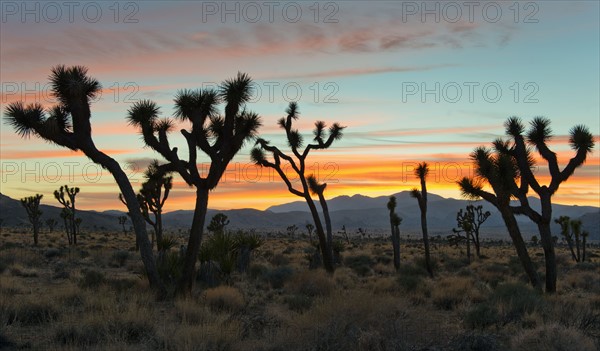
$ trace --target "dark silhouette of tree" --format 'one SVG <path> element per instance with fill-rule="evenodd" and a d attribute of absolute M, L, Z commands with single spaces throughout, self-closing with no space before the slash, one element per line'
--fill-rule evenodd
<path fill-rule="evenodd" d="M 163 242 L 163 231 L 162 212 L 166 201 L 172 188 L 172 176 L 168 175 L 160 169 L 158 161 L 154 160 L 148 167 L 144 174 L 145 181 L 142 185 L 137 195 L 138 202 L 145 220 L 149 224 L 153 227 L 153 233 L 151 243 L 153 247 L 156 240 L 157 243 L 157 250 L 162 251 L 165 249 L 161 246 Z M 119 194 L 120 201 L 126 205 L 123 195 Z M 136 239 L 136 248 L 138 247 L 138 243 Z"/>
<path fill-rule="evenodd" d="M 555 223 L 559 224 L 561 228 L 561 234 L 567 243 L 572 255 L 573 260 L 576 262 L 581 262 L 585 261 L 585 250 L 588 233 L 585 231 L 582 232 L 581 228 L 582 224 L 581 220 L 573 220 L 568 216 L 561 216 L 555 220 Z"/>
<path fill-rule="evenodd" d="M 54 196 L 69 214 L 68 218 L 69 231 L 70 235 L 68 235 L 69 244 L 77 245 L 77 241 L 78 227 L 76 224 L 76 208 L 75 204 L 76 196 L 80 191 L 80 187 L 75 187 L 71 188 L 67 185 L 65 185 L 54 191 Z"/>
<path fill-rule="evenodd" d="M 470 156 L 475 166 L 475 178 L 464 177 L 458 183 L 464 196 L 473 200 L 483 199 L 496 207 L 501 214 L 523 267 L 533 287 L 537 290 L 541 290 L 540 280 L 531 260 L 510 203 L 512 195 L 519 187 L 516 182 L 520 178 L 519 169 L 512 157 L 498 151 L 494 153 L 489 149 L 484 147 L 477 147 Z M 486 182 L 494 193 L 486 191 L 483 187 Z M 526 183 L 522 183 L 520 187 L 526 187 Z"/>
<path fill-rule="evenodd" d="M 43 194 L 36 194 L 35 196 L 31 196 L 20 199 L 20 202 L 27 212 L 28 218 L 32 226 L 34 242 L 34 245 L 37 246 L 38 242 L 39 229 L 41 224 L 40 219 L 42 212 L 39 208 L 40 202 L 43 197 Z"/>
<path fill-rule="evenodd" d="M 92 138 L 92 129 L 90 121 L 91 114 L 90 103 L 101 92 L 101 86 L 98 81 L 87 74 L 87 68 L 80 66 L 67 67 L 60 65 L 53 68 L 50 77 L 51 89 L 53 94 L 58 100 L 58 105 L 46 110 L 38 102 L 26 106 L 21 102 L 12 103 L 7 106 L 5 113 L 8 122 L 20 136 L 27 137 L 34 135 L 55 144 L 75 151 L 80 150 L 95 163 L 99 164 L 111 173 L 128 203 L 128 207 L 137 236 L 140 240 L 140 253 L 146 271 L 150 286 L 156 290 L 160 298 L 164 297 L 166 291 L 159 277 L 149 241 L 146 234 L 145 223 L 137 202 L 135 194 L 126 174 L 120 166 L 118 162 L 97 148 Z"/>
<path fill-rule="evenodd" d="M 398 216 L 395 211 L 397 204 L 395 196 L 390 196 L 387 206 L 389 211 L 391 230 L 391 236 L 393 248 L 393 253 L 394 257 L 393 260 L 395 269 L 399 271 L 400 265 L 400 235 L 399 226 L 403 220 Z"/>
<path fill-rule="evenodd" d="M 311 223 L 306 223 L 305 227 L 306 227 L 309 236 L 309 240 L 311 244 L 313 243 L 312 234 L 314 230 L 314 225 Z"/>
<path fill-rule="evenodd" d="M 320 184 L 313 175 L 306 176 L 306 158 L 311 150 L 327 149 L 337 140 L 341 138 L 344 127 L 335 122 L 329 129 L 328 137 L 325 134 L 326 124 L 322 121 L 315 122 L 314 139 L 315 143 L 309 144 L 302 150 L 304 139 L 297 129 L 293 129 L 293 122 L 299 118 L 298 104 L 291 102 L 286 110 L 287 116 L 282 118 L 278 121 L 279 126 L 285 130 L 287 141 L 293 156 L 288 155 L 262 138 L 257 140 L 256 146 L 251 153 L 252 160 L 258 165 L 274 169 L 285 183 L 292 194 L 304 198 L 312 215 L 319 241 L 319 246 L 322 252 L 323 264 L 326 270 L 332 274 L 334 270 L 331 224 L 326 201 L 323 194 L 326 187 L 326 183 Z M 290 165 L 299 178 L 301 189 L 294 188 L 283 167 L 282 160 Z M 325 223 L 325 229 L 311 194 L 317 194 L 321 206 Z M 273 161 L 266 159 L 265 151 L 272 155 Z"/>
<path fill-rule="evenodd" d="M 470 263 L 471 259 L 470 244 L 473 243 L 475 247 L 477 257 L 481 259 L 480 244 L 480 226 L 488 219 L 491 214 L 489 211 L 484 212 L 482 205 L 476 206 L 469 204 L 463 212 L 463 208 L 458 211 L 456 219 L 458 228 L 454 228 L 453 231 L 454 235 L 447 236 L 452 243 L 457 244 L 462 241 L 465 241 L 467 245 L 467 252 L 468 260 Z M 465 235 L 460 235 L 465 232 Z"/>
<path fill-rule="evenodd" d="M 246 109 L 246 104 L 253 96 L 252 79 L 246 74 L 238 73 L 236 78 L 224 81 L 217 90 L 205 89 L 179 91 L 175 99 L 175 115 L 180 121 L 189 122 L 192 127 L 188 130 L 184 129 L 180 131 L 187 143 L 188 156 L 186 160 L 180 159 L 177 146 L 172 148 L 167 135 L 173 127 L 173 121 L 169 119 L 158 120 L 159 108 L 155 103 L 147 100 L 137 102 L 129 109 L 128 118 L 130 123 L 140 128 L 145 144 L 161 155 L 168 163 L 162 166 L 161 170 L 177 172 L 187 184 L 196 188 L 196 203 L 181 275 L 177 289 L 180 294 L 190 294 L 196 274 L 196 265 L 203 234 L 210 190 L 216 188 L 229 163 L 247 141 L 254 138 L 261 124 L 260 118 L 257 114 Z M 206 176 L 201 176 L 197 163 L 197 148 L 210 158 L 210 167 Z M 220 103 L 225 103 L 224 115 L 220 115 L 217 108 Z"/>
<path fill-rule="evenodd" d="M 496 149 L 514 158 L 518 166 L 522 181 L 526 186 L 513 194 L 519 199 L 520 205 L 513 208 L 515 214 L 528 216 L 538 227 L 545 258 L 546 278 L 546 292 L 551 293 L 556 291 L 557 274 L 555 253 L 550 226 L 552 218 L 552 197 L 559 188 L 560 184 L 568 180 L 575 170 L 585 162 L 588 154 L 592 152 L 594 145 L 594 139 L 588 128 L 582 125 L 577 125 L 570 130 L 569 143 L 576 155 L 570 159 L 566 167 L 560 170 L 556 153 L 549 148 L 548 143 L 553 138 L 549 118 L 537 117 L 531 121 L 529 129 L 525 135 L 525 128 L 520 118 L 512 117 L 507 120 L 505 124 L 508 141 L 498 140 L 494 141 Z M 534 147 L 542 159 L 546 161 L 551 178 L 549 185 L 542 185 L 534 175 L 532 170 L 533 160 L 528 145 Z M 542 211 L 536 211 L 530 206 L 526 191 L 530 188 L 538 195 Z"/>
<path fill-rule="evenodd" d="M 217 213 L 212 217 L 210 222 L 208 226 L 207 225 L 207 230 L 213 233 L 223 233 L 225 230 L 225 228 L 230 222 L 228 218 L 225 214 L 221 213 Z"/>
<path fill-rule="evenodd" d="M 69 244 L 71 244 L 73 239 L 72 240 L 71 229 L 72 231 L 71 222 L 71 211 L 68 209 L 63 207 L 61 211 L 60 216 L 63 221 L 63 224 L 67 238 Z"/>
<path fill-rule="evenodd" d="M 123 234 L 127 234 L 127 231 L 125 226 L 127 222 L 128 218 L 127 216 L 119 216 L 118 219 L 120 225 L 122 226 Z"/>
<path fill-rule="evenodd" d="M 433 277 L 433 272 L 431 264 L 430 251 L 430 247 L 427 223 L 427 197 L 426 178 L 429 172 L 428 164 L 423 161 L 415 170 L 415 176 L 420 180 L 421 190 L 414 188 L 411 192 L 411 196 L 417 199 L 421 214 L 421 223 L 424 247 L 425 251 L 425 260 L 426 268 L 430 276 Z"/>
<path fill-rule="evenodd" d="M 57 220 L 53 218 L 50 218 L 45 221 L 45 222 L 48 227 L 50 233 L 51 233 L 55 230 L 54 229 L 58 223 L 58 221 Z"/>

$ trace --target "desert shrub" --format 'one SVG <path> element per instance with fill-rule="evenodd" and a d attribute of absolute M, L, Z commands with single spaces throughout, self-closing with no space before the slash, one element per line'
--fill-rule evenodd
<path fill-rule="evenodd" d="M 268 268 L 267 266 L 260 264 L 251 264 L 249 268 L 248 273 L 251 278 L 255 280 L 258 279 L 264 278 L 269 269 Z"/>
<path fill-rule="evenodd" d="M 526 330 L 518 334 L 511 339 L 511 349 L 515 351 L 592 351 L 597 350 L 593 339 L 585 335 L 576 329 L 564 327 L 557 324 L 550 324 L 541 326 L 531 330 Z"/>
<path fill-rule="evenodd" d="M 104 328 L 98 324 L 91 324 L 83 323 L 85 324 L 73 325 L 58 325 L 54 331 L 54 341 L 62 345 L 71 345 L 80 347 L 93 345 L 99 343 L 104 340 Z"/>
<path fill-rule="evenodd" d="M 457 336 L 453 338 L 449 345 L 449 350 L 472 351 L 495 351 L 504 350 L 496 335 L 491 334 L 487 334 L 479 332 L 467 332 Z"/>
<path fill-rule="evenodd" d="M 94 270 L 82 270 L 83 277 L 79 281 L 78 286 L 83 289 L 95 289 L 104 284 L 106 280 L 104 273 Z"/>
<path fill-rule="evenodd" d="M 163 281 L 167 282 L 168 286 L 173 286 L 180 278 L 182 274 L 183 267 L 184 261 L 184 257 L 177 252 L 164 252 L 157 260 L 157 268 L 159 275 Z"/>
<path fill-rule="evenodd" d="M 151 341 L 155 338 L 155 333 L 154 326 L 148 318 L 126 318 L 120 317 L 108 324 L 108 332 L 112 337 L 116 337 L 121 340 L 129 344 L 136 344 L 144 342 Z"/>
<path fill-rule="evenodd" d="M 313 302 L 313 298 L 309 296 L 305 295 L 300 295 L 294 294 L 296 295 L 289 295 L 284 298 L 284 301 L 287 305 L 290 310 L 298 312 L 303 312 L 311 308 Z"/>
<path fill-rule="evenodd" d="M 11 275 L 18 277 L 28 278 L 37 277 L 38 273 L 36 269 L 30 268 L 26 268 L 20 265 L 21 264 L 16 264 L 11 267 L 9 271 L 10 271 Z"/>
<path fill-rule="evenodd" d="M 56 248 L 49 248 L 44 251 L 44 256 L 48 259 L 54 258 L 55 257 L 59 257 L 62 255 L 61 250 L 60 250 Z"/>
<path fill-rule="evenodd" d="M 415 259 L 415 263 L 418 267 L 422 267 L 424 269 L 426 269 L 426 262 L 424 257 L 418 257 Z M 438 270 L 439 269 L 439 265 L 438 261 L 435 257 L 431 257 L 430 264 L 431 264 L 431 268 L 434 272 Z"/>
<path fill-rule="evenodd" d="M 283 287 L 286 281 L 288 281 L 292 276 L 294 272 L 292 268 L 287 266 L 278 267 L 268 271 L 266 274 L 266 278 L 273 289 L 279 289 Z"/>
<path fill-rule="evenodd" d="M 214 310 L 224 310 L 232 312 L 236 312 L 241 310 L 245 305 L 244 298 L 240 291 L 232 287 L 226 286 L 221 286 L 211 289 L 207 289 L 205 296 L 206 302 L 209 307 Z"/>
<path fill-rule="evenodd" d="M 461 258 L 446 258 L 444 261 L 444 266 L 447 271 L 456 271 L 461 269 L 469 265 L 469 263 L 468 259 L 464 257 L 459 257 Z"/>
<path fill-rule="evenodd" d="M 328 296 L 334 289 L 334 284 L 329 276 L 324 271 L 320 270 L 318 271 L 304 271 L 294 275 L 287 285 L 287 290 L 296 294 L 312 297 L 319 296 Z"/>
<path fill-rule="evenodd" d="M 114 252 L 113 253 L 111 259 L 111 266 L 118 267 L 123 267 L 126 263 L 130 256 L 130 252 L 123 250 L 118 250 Z"/>
<path fill-rule="evenodd" d="M 289 258 L 285 256 L 282 254 L 276 254 L 269 257 L 269 263 L 270 263 L 274 266 L 285 266 L 289 264 L 290 262 Z"/>
<path fill-rule="evenodd" d="M 16 322 L 23 326 L 34 326 L 43 325 L 54 321 L 58 318 L 59 314 L 58 310 L 54 306 L 47 302 L 38 301 L 34 302 L 27 301 L 16 305 L 8 306 L 7 310 L 8 320 L 8 325 Z"/>
<path fill-rule="evenodd" d="M 444 278 L 439 281 L 436 288 L 432 293 L 432 301 L 435 307 L 445 310 L 451 310 L 460 303 L 470 298 L 474 283 L 471 279 L 462 277 L 453 277 L 451 278 Z"/>
<path fill-rule="evenodd" d="M 540 295 L 532 289 L 522 283 L 506 283 L 498 286 L 491 296 L 490 299 L 497 307 L 503 323 L 508 323 L 521 320 L 523 316 L 543 307 L 543 301 Z"/>
<path fill-rule="evenodd" d="M 398 274 L 399 274 L 397 279 L 400 287 L 406 292 L 410 292 L 415 291 L 420 284 L 421 284 L 424 277 L 427 273 L 423 267 L 407 264 L 405 265 L 401 265 Z"/>
<path fill-rule="evenodd" d="M 495 324 L 499 322 L 499 314 L 497 308 L 493 306 L 488 303 L 480 303 L 472 306 L 466 313 L 464 317 L 464 323 L 466 327 L 473 329 L 484 329 Z"/>
<path fill-rule="evenodd" d="M 130 290 L 136 286 L 137 281 L 133 279 L 108 279 L 106 282 L 108 286 L 109 286 L 114 290 L 117 292 L 122 292 Z"/>
<path fill-rule="evenodd" d="M 357 256 L 350 256 L 345 259 L 344 264 L 348 267 L 352 269 L 355 273 L 361 276 L 365 276 L 371 273 L 372 270 L 371 267 L 374 263 L 373 259 L 367 255 L 359 255 Z"/>

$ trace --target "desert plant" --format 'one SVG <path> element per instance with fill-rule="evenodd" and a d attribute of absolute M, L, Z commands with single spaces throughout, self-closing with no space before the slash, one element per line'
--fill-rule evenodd
<path fill-rule="evenodd" d="M 35 196 L 31 196 L 20 199 L 21 205 L 25 208 L 28 218 L 28 219 L 32 226 L 33 235 L 34 241 L 34 245 L 38 246 L 38 239 L 40 223 L 40 219 L 42 212 L 39 208 L 40 202 L 43 197 L 43 194 L 36 194 Z"/>
<path fill-rule="evenodd" d="M 537 289 L 541 289 L 540 280 L 537 272 L 530 257 L 510 203 L 511 198 L 519 187 L 516 183 L 519 178 L 519 169 L 512 157 L 498 151 L 494 153 L 489 149 L 484 147 L 478 147 L 471 153 L 470 157 L 475 167 L 475 178 L 464 177 L 458 183 L 463 195 L 468 198 L 475 199 L 482 198 L 497 208 L 501 214 L 522 266 L 526 273 L 532 285 Z M 484 190 L 483 185 L 485 181 L 491 186 L 493 193 Z M 520 186 L 525 189 L 528 185 L 522 182 Z"/>
<path fill-rule="evenodd" d="M 429 238 L 427 224 L 427 197 L 426 178 L 429 172 L 429 168 L 427 163 L 423 161 L 415 170 L 415 176 L 420 180 L 421 188 L 420 190 L 416 188 L 412 189 L 411 196 L 417 199 L 421 215 L 421 224 L 424 248 L 425 248 L 425 258 L 426 268 L 430 276 L 433 277 L 433 272 L 431 264 L 430 251 Z"/>
<path fill-rule="evenodd" d="M 128 217 L 126 216 L 119 216 L 118 219 L 119 224 L 122 226 L 123 234 L 127 234 L 126 224 L 128 220 Z M 136 241 L 137 243 L 137 240 Z"/>
<path fill-rule="evenodd" d="M 323 194 L 327 184 L 320 184 L 313 175 L 305 176 L 305 162 L 308 155 L 311 150 L 327 149 L 337 140 L 341 138 L 344 127 L 335 122 L 329 129 L 329 135 L 325 137 L 326 122 L 320 121 L 315 122 L 314 139 L 315 143 L 307 145 L 303 151 L 299 150 L 303 144 L 303 137 L 297 129 L 293 129 L 293 122 L 299 118 L 298 104 L 292 101 L 286 110 L 287 116 L 278 121 L 279 126 L 285 130 L 287 141 L 296 160 L 291 156 L 284 153 L 264 139 L 258 139 L 251 153 L 252 160 L 258 165 L 274 169 L 285 183 L 292 194 L 304 198 L 311 212 L 319 241 L 319 245 L 322 252 L 323 264 L 326 270 L 331 273 L 334 271 L 331 224 L 327 204 Z M 294 188 L 282 166 L 282 160 L 288 163 L 298 176 L 301 186 L 301 190 Z M 321 206 L 325 223 L 325 228 L 311 195 L 312 193 L 317 195 Z M 273 155 L 273 162 L 266 159 L 265 150 Z"/>
<path fill-rule="evenodd" d="M 65 212 L 69 214 L 65 216 L 68 223 L 69 229 L 65 231 L 67 231 L 67 236 L 69 244 L 77 245 L 77 241 L 78 227 L 76 224 L 76 208 L 75 203 L 77 194 L 81 191 L 79 187 L 73 187 L 71 188 L 67 185 L 65 185 L 54 191 L 54 196 L 63 207 Z"/>
<path fill-rule="evenodd" d="M 51 233 L 55 230 L 54 229 L 58 223 L 58 221 L 57 220 L 53 218 L 50 218 L 45 221 L 45 222 L 47 226 L 50 233 Z"/>
<path fill-rule="evenodd" d="M 144 173 L 145 182 L 143 183 L 137 195 L 137 199 L 141 209 L 145 221 L 153 227 L 153 233 L 151 243 L 152 247 L 157 242 L 157 250 L 161 251 L 162 247 L 158 245 L 162 240 L 163 232 L 162 211 L 166 201 L 172 188 L 172 177 L 162 170 L 157 160 L 153 160 Z M 126 205 L 126 202 L 122 194 L 119 194 L 120 201 Z M 138 243 L 136 239 L 136 248 L 138 247 Z M 152 219 L 149 213 L 152 213 Z"/>
<path fill-rule="evenodd" d="M 210 89 L 186 90 L 179 91 L 175 99 L 175 115 L 179 120 L 191 123 L 191 130 L 182 129 L 181 132 L 186 141 L 188 149 L 188 160 L 179 159 L 178 148 L 172 148 L 168 138 L 168 133 L 173 127 L 173 121 L 169 119 L 158 120 L 159 108 L 156 103 L 146 100 L 136 102 L 128 111 L 129 122 L 141 130 L 145 144 L 157 152 L 169 162 L 160 169 L 177 172 L 187 184 L 196 188 L 196 200 L 194 214 L 186 248 L 184 267 L 178 289 L 181 294 L 191 294 L 196 270 L 196 264 L 202 240 L 208 204 L 209 192 L 216 188 L 229 163 L 247 141 L 254 138 L 261 123 L 260 118 L 257 114 L 246 109 L 246 105 L 253 96 L 252 80 L 247 74 L 239 73 L 236 78 L 224 81 L 217 90 Z M 201 176 L 198 168 L 197 157 L 198 149 L 210 157 L 210 167 L 205 177 Z M 218 115 L 217 107 L 221 102 L 225 102 L 224 115 Z"/>
<path fill-rule="evenodd" d="M 587 157 L 592 151 L 594 147 L 594 137 L 586 126 L 576 125 L 569 132 L 569 144 L 575 152 L 575 156 L 571 158 L 565 168 L 560 170 L 556 153 L 549 149 L 547 142 L 553 138 L 549 119 L 542 117 L 536 117 L 530 122 L 530 127 L 524 137 L 525 129 L 519 117 L 511 117 L 505 123 L 506 133 L 510 141 L 496 140 L 495 144 L 498 151 L 513 158 L 519 169 L 523 187 L 514 189 L 513 195 L 519 199 L 521 205 L 512 209 L 515 214 L 525 215 L 538 226 L 541 242 L 544 252 L 546 273 L 545 277 L 546 283 L 546 292 L 551 293 L 556 291 L 557 270 L 554 246 L 550 226 L 552 218 L 552 197 L 558 190 L 561 183 L 566 182 L 578 167 L 585 163 Z M 542 159 L 546 161 L 551 176 L 549 185 L 542 185 L 532 172 L 533 160 L 527 144 L 535 147 Z M 526 192 L 530 188 L 538 195 L 541 209 L 539 212 L 530 205 Z"/>
<path fill-rule="evenodd" d="M 308 233 L 309 237 L 309 242 L 312 244 L 313 241 L 312 236 L 314 229 L 315 229 L 313 224 L 311 223 L 306 223 L 305 227 Z"/>
<path fill-rule="evenodd" d="M 214 234 L 223 233 L 225 229 L 225 228 L 230 222 L 228 218 L 225 214 L 221 213 L 217 213 L 212 217 L 210 222 L 207 228 L 208 231 L 213 233 Z"/>
<path fill-rule="evenodd" d="M 554 221 L 561 226 L 561 234 L 566 241 L 572 255 L 573 260 L 576 262 L 581 262 L 585 261 L 585 252 L 588 233 L 581 230 L 582 223 L 581 220 L 573 220 L 567 216 L 561 216 Z"/>
<path fill-rule="evenodd" d="M 137 236 L 140 240 L 140 253 L 151 287 L 156 289 L 159 296 L 164 296 L 165 291 L 157 272 L 150 244 L 146 234 L 145 223 L 137 202 L 135 194 L 126 174 L 117 161 L 101 151 L 97 149 L 92 138 L 92 130 L 90 120 L 91 114 L 90 103 L 101 91 L 101 84 L 95 79 L 87 75 L 87 68 L 80 66 L 67 67 L 60 65 L 53 68 L 50 79 L 52 93 L 58 98 L 58 105 L 47 110 L 39 103 L 26 105 L 21 102 L 10 103 L 5 110 L 8 122 L 21 137 L 28 137 L 33 134 L 45 140 L 74 151 L 80 150 L 94 162 L 100 165 L 111 173 L 128 203 L 128 207 Z"/>
<path fill-rule="evenodd" d="M 402 222 L 402 218 L 397 215 L 395 211 L 396 205 L 396 198 L 392 195 L 387 203 L 387 207 L 390 213 L 391 236 L 392 240 L 394 258 L 393 260 L 395 269 L 399 271 L 400 265 L 400 237 L 399 226 Z"/>

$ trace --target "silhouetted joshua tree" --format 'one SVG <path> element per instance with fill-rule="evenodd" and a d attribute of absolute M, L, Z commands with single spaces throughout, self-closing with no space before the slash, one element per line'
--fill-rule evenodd
<path fill-rule="evenodd" d="M 76 196 L 80 191 L 79 187 L 70 188 L 67 184 L 59 188 L 59 190 L 54 190 L 54 196 L 64 208 L 66 210 L 69 212 L 68 220 L 69 230 L 70 235 L 67 235 L 69 244 L 77 245 L 77 241 L 78 227 L 76 224 L 76 208 L 75 204 Z"/>
<path fill-rule="evenodd" d="M 581 230 L 582 220 L 572 220 L 567 216 L 561 216 L 554 221 L 561 226 L 561 234 L 564 238 L 572 254 L 572 257 L 575 262 L 581 262 L 585 261 L 585 250 L 588 233 Z"/>
<path fill-rule="evenodd" d="M 45 221 L 45 222 L 48 227 L 50 233 L 51 233 L 55 230 L 54 229 L 58 223 L 58 221 L 57 220 L 53 218 L 50 218 Z"/>
<path fill-rule="evenodd" d="M 72 242 L 71 229 L 72 231 L 71 222 L 71 212 L 68 208 L 63 208 L 61 211 L 60 216 L 63 221 L 63 224 L 67 238 L 69 244 L 73 243 Z"/>
<path fill-rule="evenodd" d="M 335 140 L 340 140 L 344 127 L 335 122 L 330 128 L 327 137 L 325 132 L 326 124 L 322 121 L 315 122 L 314 139 L 315 143 L 309 144 L 301 151 L 304 140 L 298 130 L 293 128 L 293 122 L 299 118 L 298 106 L 295 102 L 291 102 L 286 110 L 287 116 L 278 121 L 279 126 L 285 131 L 288 144 L 294 156 L 288 155 L 262 138 L 257 140 L 256 146 L 251 153 L 252 160 L 258 165 L 274 169 L 285 183 L 292 194 L 304 198 L 312 215 L 317 235 L 319 239 L 319 246 L 322 252 L 324 268 L 331 274 L 334 270 L 331 224 L 326 201 L 323 194 L 326 187 L 326 183 L 320 184 L 313 175 L 305 176 L 306 167 L 305 162 L 310 150 L 328 149 Z M 298 176 L 300 183 L 301 189 L 295 188 L 286 174 L 281 161 L 287 162 Z M 324 217 L 325 229 L 311 194 L 312 193 L 318 196 Z M 266 158 L 265 151 L 271 153 L 273 158 L 272 162 Z"/>
<path fill-rule="evenodd" d="M 120 225 L 122 226 L 123 234 L 127 234 L 127 231 L 125 226 L 127 222 L 128 218 L 128 216 L 119 216 L 118 219 Z"/>
<path fill-rule="evenodd" d="M 27 212 L 28 218 L 32 226 L 33 231 L 34 245 L 38 246 L 38 239 L 40 224 L 40 219 L 42 212 L 39 208 L 40 202 L 43 197 L 43 194 L 36 194 L 35 196 L 31 196 L 20 199 L 20 202 Z"/>
<path fill-rule="evenodd" d="M 470 156 L 474 164 L 475 178 L 464 177 L 458 183 L 464 196 L 471 199 L 483 199 L 496 207 L 501 214 L 523 267 L 533 287 L 537 290 L 541 290 L 540 280 L 531 260 L 511 206 L 510 199 L 519 188 L 516 182 L 520 177 L 519 169 L 513 158 L 498 151 L 494 153 L 489 149 L 484 147 L 477 147 Z M 488 183 L 492 189 L 493 193 L 486 191 L 483 187 L 484 183 Z M 522 182 L 520 187 L 525 188 L 527 184 Z"/>
<path fill-rule="evenodd" d="M 172 176 L 168 176 L 165 172 L 161 171 L 158 161 L 154 160 L 148 167 L 144 174 L 146 180 L 142 185 L 137 195 L 138 202 L 145 220 L 149 224 L 153 227 L 153 233 L 151 243 L 153 247 L 155 242 L 157 242 L 157 250 L 162 252 L 164 248 L 160 247 L 163 242 L 163 232 L 162 211 L 166 201 L 172 188 Z M 123 194 L 119 194 L 120 201 L 126 204 Z M 136 239 L 136 247 L 138 246 Z M 152 213 L 152 218 L 149 214 Z"/>
<path fill-rule="evenodd" d="M 448 236 L 448 240 L 453 244 L 458 245 L 459 242 L 464 241 L 466 242 L 467 250 L 467 257 L 470 264 L 471 261 L 471 242 L 473 242 L 476 250 L 476 254 L 478 258 L 481 258 L 480 247 L 480 227 L 487 219 L 492 214 L 488 211 L 484 212 L 482 206 L 467 205 L 467 206 L 464 212 L 462 208 L 458 211 L 456 219 L 458 228 L 453 228 L 453 235 Z M 460 235 L 464 232 L 464 236 Z"/>
<path fill-rule="evenodd" d="M 395 269 L 399 271 L 400 265 L 400 235 L 399 226 L 402 222 L 402 218 L 397 215 L 395 211 L 397 204 L 395 196 L 390 196 L 387 206 L 389 211 L 391 230 L 391 236 L 393 248 L 393 253 L 394 257 L 393 260 Z"/>
<path fill-rule="evenodd" d="M 92 135 L 90 102 L 101 92 L 101 85 L 97 80 L 87 75 L 87 68 L 80 66 L 66 67 L 62 65 L 53 68 L 50 77 L 51 91 L 58 100 L 58 105 L 46 110 L 38 102 L 26 106 L 21 102 L 12 103 L 7 106 L 5 113 L 8 122 L 20 136 L 25 137 L 35 135 L 45 140 L 74 151 L 80 150 L 94 162 L 100 165 L 111 173 L 128 203 L 128 207 L 137 236 L 140 240 L 140 253 L 146 271 L 150 286 L 156 290 L 159 297 L 164 297 L 166 292 L 164 285 L 160 280 L 152 252 L 152 248 L 146 234 L 145 222 L 141 213 L 135 194 L 127 176 L 117 161 L 96 148 Z"/>
<path fill-rule="evenodd" d="M 411 192 L 411 196 L 417 199 L 421 214 L 421 223 L 424 247 L 425 251 L 425 260 L 426 268 L 430 276 L 433 277 L 433 272 L 431 264 L 429 239 L 427 221 L 427 195 L 426 180 L 429 170 L 427 162 L 422 162 L 415 170 L 415 176 L 420 179 L 421 190 L 414 188 Z"/>
<path fill-rule="evenodd" d="M 549 149 L 548 143 L 553 137 L 550 127 L 550 120 L 542 117 L 536 117 L 531 121 L 529 129 L 524 137 L 525 129 L 520 118 L 512 117 L 505 122 L 506 134 L 510 137 L 509 141 L 495 140 L 496 149 L 514 158 L 518 166 L 522 180 L 526 186 L 513 194 L 519 199 L 520 205 L 513 208 L 514 213 L 528 216 L 533 222 L 537 224 L 544 253 L 546 270 L 546 292 L 551 293 L 556 292 L 556 284 L 557 274 L 555 253 L 550 226 L 552 219 L 552 197 L 559 188 L 560 184 L 568 180 L 575 170 L 585 162 L 588 154 L 592 152 L 594 145 L 594 139 L 588 128 L 582 125 L 577 125 L 569 131 L 569 143 L 572 149 L 576 151 L 575 156 L 570 159 L 566 167 L 561 171 L 559 167 L 556 153 Z M 538 153 L 547 163 L 551 178 L 549 185 L 541 185 L 534 175 L 532 170 L 533 162 L 528 145 L 534 146 Z M 540 198 L 541 212 L 536 211 L 530 206 L 527 196 L 527 191 L 530 187 Z"/>
<path fill-rule="evenodd" d="M 260 118 L 257 114 L 246 109 L 246 104 L 252 97 L 252 79 L 246 74 L 238 73 L 236 78 L 224 81 L 217 90 L 205 89 L 179 91 L 175 99 L 175 115 L 179 120 L 191 123 L 191 128 L 180 131 L 186 141 L 188 149 L 188 158 L 184 160 L 179 158 L 177 147 L 171 147 L 168 138 L 168 133 L 173 127 L 173 121 L 169 119 L 158 120 L 159 109 L 155 102 L 144 100 L 136 103 L 129 109 L 128 118 L 130 123 L 140 128 L 145 143 L 168 161 L 166 165 L 161 166 L 161 170 L 177 172 L 187 184 L 196 188 L 196 203 L 181 276 L 177 289 L 180 294 L 190 293 L 195 279 L 196 265 L 203 234 L 210 190 L 216 188 L 229 163 L 247 141 L 254 138 L 261 124 Z M 197 165 L 197 148 L 210 157 L 210 167 L 206 176 L 201 176 Z M 220 103 L 225 103 L 224 116 L 218 113 L 217 108 Z"/>

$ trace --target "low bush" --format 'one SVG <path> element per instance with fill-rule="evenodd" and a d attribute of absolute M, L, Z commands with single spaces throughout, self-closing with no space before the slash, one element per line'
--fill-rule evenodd
<path fill-rule="evenodd" d="M 513 337 L 511 341 L 511 349 L 515 351 L 593 351 L 597 349 L 593 339 L 585 335 L 576 329 L 564 327 L 557 324 L 550 324 L 541 326 L 531 330 L 526 330 Z"/>
<path fill-rule="evenodd" d="M 240 291 L 232 287 L 226 286 L 221 286 L 215 288 L 206 290 L 205 297 L 207 305 L 212 309 L 218 311 L 225 310 L 231 312 L 237 312 L 241 310 L 245 305 L 244 298 Z"/>

